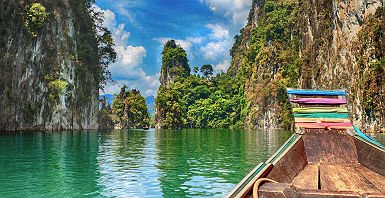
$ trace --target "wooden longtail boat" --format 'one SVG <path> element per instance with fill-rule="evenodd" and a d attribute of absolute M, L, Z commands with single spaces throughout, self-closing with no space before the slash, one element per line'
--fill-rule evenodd
<path fill-rule="evenodd" d="M 350 198 L 363 197 L 385 197 L 385 148 L 361 132 L 353 126 L 347 113 L 346 90 L 323 91 L 287 89 L 294 115 L 295 123 L 295 132 L 270 159 L 254 168 L 226 197 L 272 197 L 276 198 L 291 197 L 304 197 L 308 198 L 327 197 L 346 197 Z"/>

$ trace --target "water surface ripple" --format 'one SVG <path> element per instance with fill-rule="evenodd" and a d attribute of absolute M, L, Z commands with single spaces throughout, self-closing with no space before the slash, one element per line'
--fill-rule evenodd
<path fill-rule="evenodd" d="M 149 197 L 223 197 L 254 167 L 274 153 L 291 135 L 289 131 L 269 130 L 185 129 L 186 130 L 118 130 L 63 132 L 21 132 L 4 134 L 0 134 L 0 197 Z M 385 134 L 375 134 L 371 136 L 380 142 L 385 143 Z"/>

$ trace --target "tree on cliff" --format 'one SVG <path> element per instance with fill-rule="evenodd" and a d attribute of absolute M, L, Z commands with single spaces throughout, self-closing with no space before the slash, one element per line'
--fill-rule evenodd
<path fill-rule="evenodd" d="M 150 126 L 150 118 L 145 98 L 141 95 L 139 90 L 134 89 L 126 91 L 126 85 L 121 90 L 117 97 L 113 102 L 112 107 L 112 114 L 113 120 L 115 124 L 119 124 L 123 128 L 142 128 L 146 126 Z"/>
<path fill-rule="evenodd" d="M 114 127 L 114 123 L 112 119 L 113 116 L 111 106 L 109 102 L 107 102 L 107 100 L 106 96 L 103 96 L 100 100 L 101 106 L 100 104 L 99 116 L 98 114 L 99 129 L 113 129 Z"/>
<path fill-rule="evenodd" d="M 299 24 L 298 19 L 299 7 L 298 2 L 293 1 L 253 1 L 253 5 L 249 17 L 249 22 L 245 28 L 241 30 L 241 35 L 235 37 L 236 40 L 230 52 L 232 58 L 232 62 L 228 71 L 232 76 L 236 76 L 244 79 L 245 83 L 245 90 L 247 97 L 247 106 L 245 112 L 247 111 L 246 122 L 249 128 L 262 128 L 266 126 L 266 123 L 271 123 L 272 127 L 279 127 L 289 129 L 293 122 L 290 106 L 286 93 L 285 87 L 297 87 L 297 84 L 302 61 L 308 57 L 301 59 L 299 56 Z M 271 112 L 274 112 L 274 119 L 270 119 Z"/>
<path fill-rule="evenodd" d="M 207 78 L 213 75 L 213 69 L 212 65 L 208 64 L 204 65 L 203 65 L 200 70 L 201 73 Z"/>

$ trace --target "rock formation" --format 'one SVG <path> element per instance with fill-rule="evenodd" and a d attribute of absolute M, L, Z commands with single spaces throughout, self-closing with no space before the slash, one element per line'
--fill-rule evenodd
<path fill-rule="evenodd" d="M 169 99 L 174 98 L 176 104 L 179 103 L 180 96 L 172 96 L 175 92 L 170 92 L 170 85 L 176 77 L 185 77 L 189 75 L 191 70 L 189 66 L 186 52 L 181 46 L 177 45 L 174 40 L 169 40 L 164 46 L 162 53 L 162 63 L 160 80 L 160 84 L 157 97 L 155 100 L 156 105 L 155 108 L 155 128 L 165 128 L 164 120 L 166 120 L 166 117 L 172 117 L 173 120 L 178 120 L 176 124 L 172 124 L 173 128 L 181 128 L 183 124 L 180 120 L 180 105 L 172 105 L 176 107 L 168 108 L 167 104 L 160 102 L 162 97 L 164 100 L 165 98 Z"/>
<path fill-rule="evenodd" d="M 83 0 L 61 0 L 57 1 L 43 0 L 36 1 L 24 0 L 0 0 L 0 102 L 0 130 L 41 130 L 94 129 L 98 128 L 97 117 L 99 105 L 98 95 L 100 84 L 104 79 L 104 68 L 100 65 L 98 42 L 96 34 L 95 19 L 97 14 L 91 10 L 91 1 Z"/>
<path fill-rule="evenodd" d="M 367 131 L 385 131 L 385 68 L 384 51 L 385 13 L 384 9 L 385 1 L 381 0 L 331 0 L 269 1 L 253 0 L 253 5 L 249 15 L 247 26 L 241 30 L 241 34 L 236 37 L 236 41 L 231 51 L 232 61 L 229 71 L 232 75 L 245 75 L 246 79 L 246 89 L 249 106 L 249 112 L 245 122 L 245 128 L 287 128 L 288 110 L 287 103 L 281 97 L 284 93 L 283 87 L 288 86 L 310 89 L 347 89 L 348 93 L 349 107 L 355 125 Z M 291 79 L 295 79 L 292 84 Z"/>
<path fill-rule="evenodd" d="M 184 49 L 176 44 L 174 40 L 169 40 L 164 46 L 164 48 L 162 52 L 162 63 L 160 80 L 161 86 L 164 86 L 169 84 L 177 76 L 186 76 L 190 74 L 190 67 L 189 67 L 186 53 Z"/>

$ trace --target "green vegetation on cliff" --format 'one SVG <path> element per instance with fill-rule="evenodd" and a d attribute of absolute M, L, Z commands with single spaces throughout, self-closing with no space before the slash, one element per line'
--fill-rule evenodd
<path fill-rule="evenodd" d="M 227 73 L 244 79 L 247 102 L 245 126 L 249 128 L 290 128 L 292 121 L 289 104 L 287 100 L 285 87 L 298 87 L 304 89 L 347 89 L 353 123 L 367 131 L 384 131 L 385 122 L 384 105 L 385 98 L 384 39 L 385 26 L 384 21 L 384 7 L 377 7 L 382 3 L 363 2 L 359 4 L 355 1 L 346 2 L 337 0 L 303 1 L 296 1 L 282 0 L 277 1 L 267 0 L 260 1 L 254 0 L 250 13 L 247 26 L 241 30 L 241 34 L 234 37 L 236 41 L 230 51 L 233 60 Z"/>
<path fill-rule="evenodd" d="M 73 11 L 78 20 L 74 22 L 75 30 L 75 35 L 68 40 L 74 39 L 74 41 L 77 45 L 77 55 L 72 53 L 73 61 L 76 65 L 76 80 L 86 79 L 91 73 L 94 78 L 88 82 L 90 84 L 97 84 L 98 88 L 103 89 L 104 84 L 111 79 L 111 75 L 108 69 L 109 64 L 115 62 L 116 58 L 116 53 L 113 48 L 114 44 L 111 33 L 106 27 L 102 27 L 103 19 L 103 13 L 96 12 L 92 7 L 93 0 L 71 0 L 72 4 L 74 4 Z M 88 96 L 80 93 L 82 100 L 87 99 Z M 85 84 L 84 89 L 87 89 L 87 83 L 83 83 Z M 75 44 L 73 42 L 69 45 Z"/>
<path fill-rule="evenodd" d="M 266 114 L 269 109 L 279 109 L 278 115 L 273 115 L 274 123 L 283 128 L 290 128 L 292 121 L 290 106 L 286 94 L 285 87 L 297 87 L 297 83 L 299 74 L 298 72 L 301 65 L 301 60 L 298 53 L 299 49 L 298 16 L 298 3 L 281 1 L 259 1 L 258 8 L 254 14 L 258 15 L 256 23 L 258 24 L 255 28 L 250 23 L 241 31 L 241 35 L 235 37 L 236 41 L 230 52 L 233 58 L 233 64 L 228 73 L 239 77 L 245 79 L 245 88 L 247 93 L 247 119 L 248 127 L 252 128 L 257 127 L 263 127 L 264 123 L 257 122 Z M 248 47 L 245 47 L 245 43 L 248 43 Z"/>
<path fill-rule="evenodd" d="M 156 99 L 156 113 L 157 121 L 161 123 L 160 128 L 243 128 L 244 114 L 242 111 L 246 102 L 244 95 L 243 83 L 238 78 L 234 79 L 223 73 L 209 79 L 195 75 L 190 75 L 187 77 L 178 77 L 168 86 L 161 86 L 158 91 L 158 95 Z"/>
<path fill-rule="evenodd" d="M 261 117 L 265 115 L 270 108 L 279 109 L 278 115 L 273 115 L 274 122 L 283 128 L 290 128 L 292 121 L 290 106 L 286 94 L 285 87 L 297 87 L 298 78 L 302 60 L 299 58 L 298 3 L 282 1 L 260 1 L 256 12 L 258 25 L 254 28 L 250 23 L 241 31 L 241 35 L 235 37 L 236 42 L 230 51 L 233 61 L 228 73 L 224 73 L 210 78 L 212 71 L 206 64 L 199 69 L 206 78 L 193 75 L 176 77 L 169 86 L 160 85 L 156 102 L 157 106 L 157 122 L 163 128 L 180 128 L 184 127 L 201 128 L 248 128 L 263 127 L 265 123 L 260 123 Z M 166 77 L 164 68 L 173 67 L 170 60 L 166 65 L 163 61 L 161 81 Z M 170 59 L 167 54 L 163 52 L 163 59 Z M 199 71 L 195 66 L 194 73 Z"/>
<path fill-rule="evenodd" d="M 120 93 L 116 97 L 112 104 L 111 112 L 109 112 L 109 108 L 102 108 L 101 112 L 105 114 L 112 119 L 113 123 L 121 126 L 121 128 L 142 128 L 146 126 L 150 126 L 150 116 L 145 99 L 140 93 L 140 91 L 134 89 L 126 91 L 127 86 L 123 86 Z"/>
<path fill-rule="evenodd" d="M 36 35 L 38 34 L 34 32 L 36 31 L 43 26 L 44 22 L 46 19 L 48 15 L 48 14 L 46 11 L 46 9 L 42 4 L 38 3 L 32 3 L 29 7 L 29 5 L 26 6 L 25 11 L 25 25 L 29 33 L 34 37 L 38 36 Z"/>
<path fill-rule="evenodd" d="M 12 130 L 27 129 L 53 130 L 58 129 L 74 129 L 97 128 L 98 94 L 100 89 L 110 77 L 107 67 L 116 59 L 111 32 L 101 26 L 104 16 L 91 8 L 95 0 L 60 0 L 56 1 L 46 0 L 35 1 L 31 0 L 16 1 L 0 0 L 0 60 L 0 98 L 2 102 L 0 106 L 0 129 Z"/>
<path fill-rule="evenodd" d="M 159 88 L 157 98 L 155 99 L 156 111 L 156 123 L 158 128 L 242 128 L 245 114 L 242 111 L 246 102 L 244 94 L 243 82 L 238 78 L 233 79 L 228 75 L 224 73 L 211 77 L 213 70 L 211 65 L 203 65 L 200 70 L 205 77 L 200 77 L 200 74 L 191 75 L 189 66 L 187 62 L 187 56 L 185 52 L 180 46 L 176 46 L 174 41 L 170 41 L 165 44 L 162 60 L 163 60 L 161 76 L 161 84 Z M 198 73 L 197 66 L 193 72 Z M 170 76 L 169 71 L 174 71 Z M 173 75 L 176 70 L 178 75 Z M 182 61 L 183 67 L 179 66 Z"/>
<path fill-rule="evenodd" d="M 183 48 L 177 45 L 176 44 L 174 40 L 171 40 L 166 43 L 162 52 L 162 63 L 161 76 L 164 78 L 161 78 L 161 85 L 165 85 L 172 81 L 176 76 L 187 77 L 190 73 L 190 68 L 188 64 L 187 54 Z"/>
<path fill-rule="evenodd" d="M 254 0 L 248 19 L 248 24 L 234 37 L 235 42 L 230 52 L 232 58 L 231 65 L 227 73 L 212 77 L 212 71 L 209 65 L 193 68 L 194 75 L 187 75 L 191 69 L 182 70 L 187 67 L 175 67 L 173 56 L 168 56 L 166 47 L 162 57 L 169 62 L 163 62 L 161 76 L 161 85 L 158 93 L 156 123 L 162 128 L 200 127 L 205 128 L 233 127 L 256 128 L 281 128 L 288 129 L 292 127 L 293 119 L 285 89 L 289 87 L 307 89 L 346 89 L 348 93 L 348 99 L 352 112 L 351 116 L 357 126 L 361 126 L 367 131 L 384 131 L 385 71 L 384 44 L 385 26 L 385 12 L 383 7 L 379 7 L 380 3 L 364 2 L 358 5 L 355 1 L 345 2 L 334 0 L 307 1 L 277 0 Z M 183 75 L 170 75 L 168 72 L 169 67 L 183 73 Z M 235 86 L 232 92 L 225 90 L 222 86 L 227 83 L 227 87 Z M 187 59 L 183 50 L 183 57 L 185 66 Z"/>
<path fill-rule="evenodd" d="M 385 7 L 379 7 L 374 16 L 370 17 L 368 22 L 359 33 L 359 40 L 357 44 L 358 70 L 359 68 L 358 76 L 363 80 L 358 85 L 359 88 L 363 90 L 363 95 L 361 103 L 366 112 L 385 112 L 385 41 Z M 375 117 L 384 119 L 385 115 L 378 113 Z"/>

